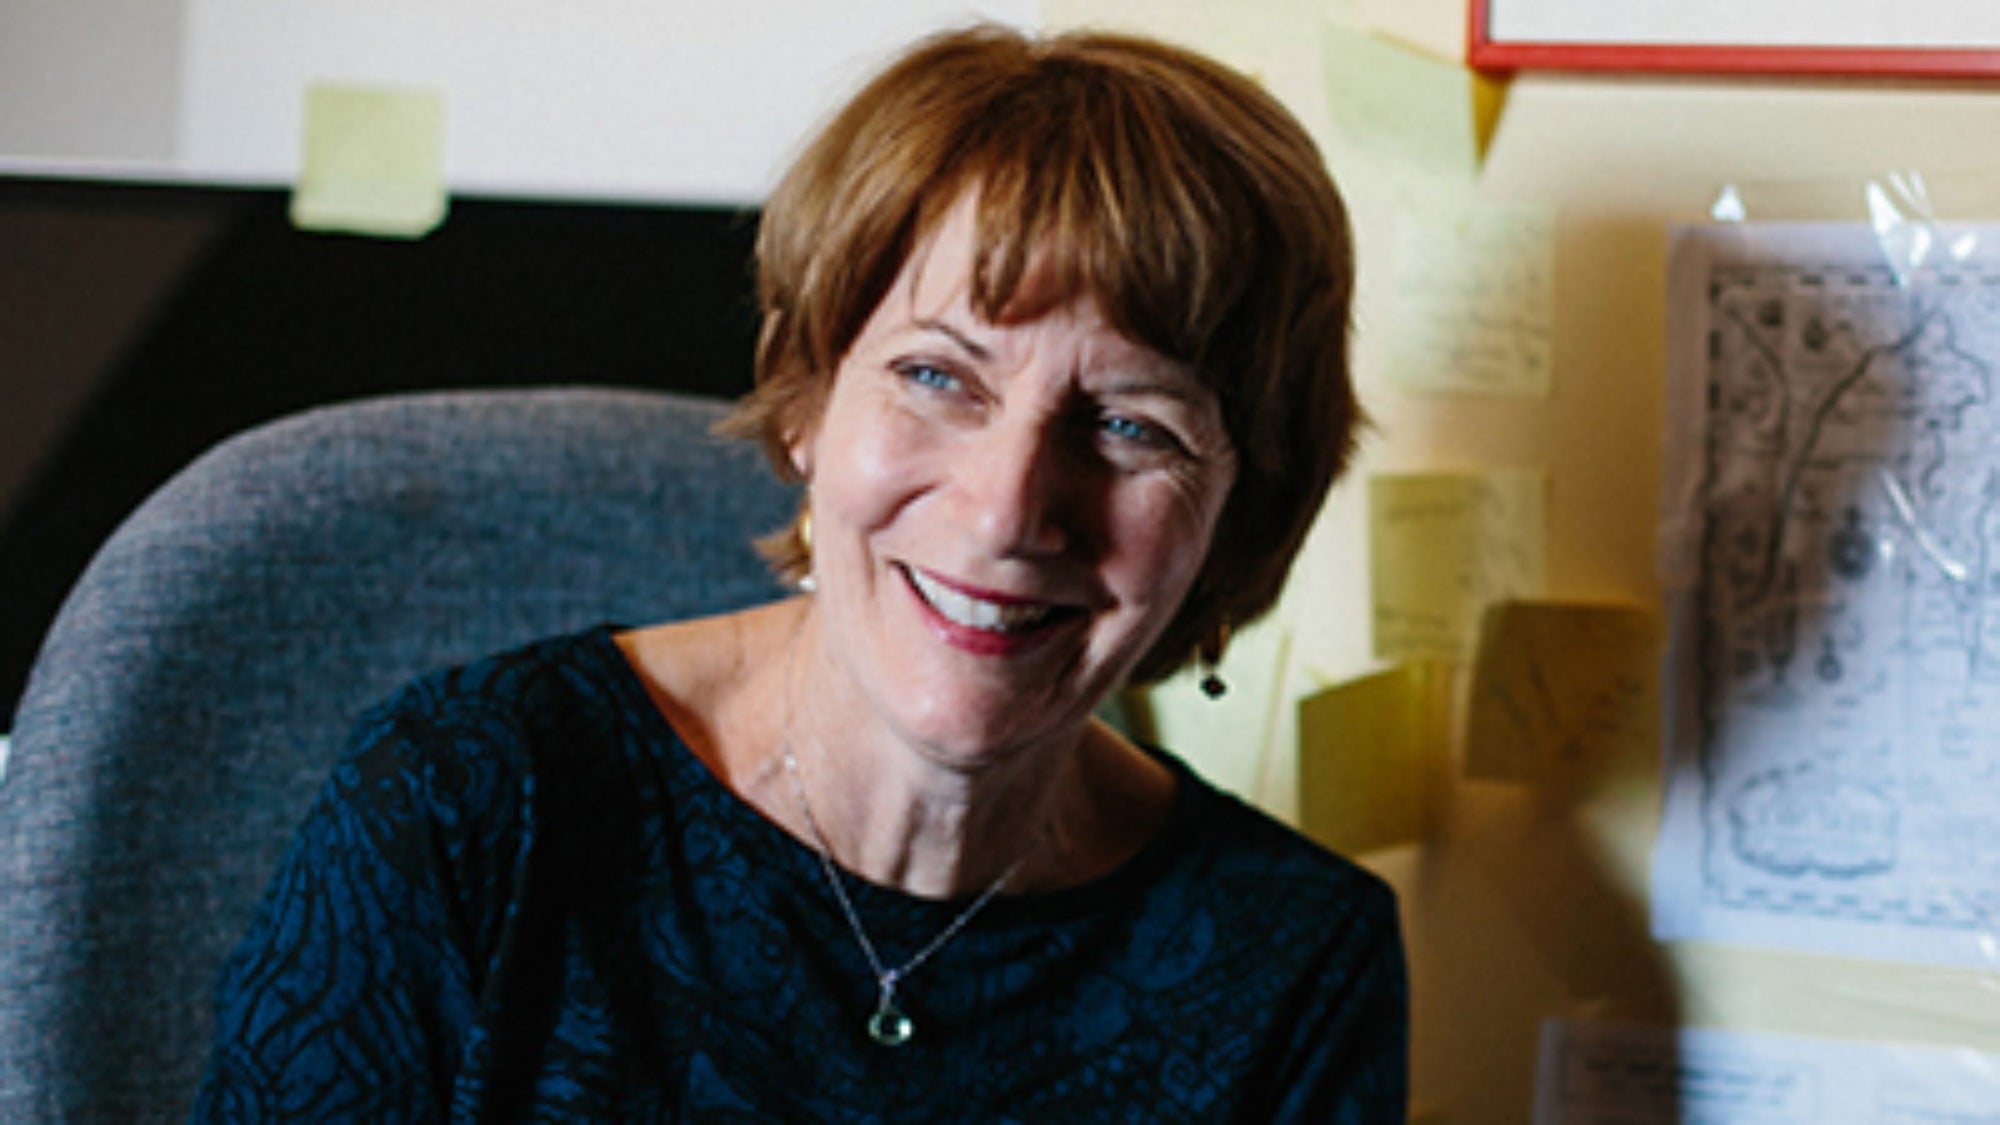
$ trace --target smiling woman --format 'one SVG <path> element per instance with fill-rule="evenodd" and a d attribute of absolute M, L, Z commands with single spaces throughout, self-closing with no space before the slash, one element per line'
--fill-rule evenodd
<path fill-rule="evenodd" d="M 682 1118 L 724 1112 L 762 1119 L 1401 1120 L 1406 1042 L 1403 970 L 1394 903 L 1381 882 L 1214 789 L 1164 749 L 1136 746 L 1092 714 L 1120 686 L 1165 675 L 1270 605 L 1325 492 L 1344 465 L 1357 413 L 1346 371 L 1350 249 L 1341 201 L 1304 132 L 1252 83 L 1204 59 L 1145 39 L 1084 35 L 1038 41 L 983 27 L 919 43 L 836 116 L 773 196 L 760 237 L 760 382 L 730 423 L 808 490 L 797 521 L 765 545 L 801 596 L 731 616 L 561 638 L 421 681 L 366 719 L 222 984 L 219 1042 L 201 1116 Z"/>
<path fill-rule="evenodd" d="M 1008 760 L 1039 775 L 1077 755 L 1036 750 L 1040 741 L 1074 742 L 1087 729 L 1092 708 L 1126 680 L 1181 606 L 1202 564 L 1237 469 L 1216 396 L 1189 368 L 1119 334 L 1088 296 L 1053 305 L 1051 279 L 1031 275 L 997 324 L 972 306 L 975 204 L 967 198 L 915 253 L 845 352 L 820 415 L 790 443 L 791 464 L 812 486 L 814 607 L 801 640 L 829 661 L 809 692 L 816 714 L 842 732 L 849 756 L 908 744 L 980 772 L 982 785 L 998 784 Z M 1169 791 L 1163 768 L 1143 755 L 1126 755 L 1137 776 L 1151 775 L 1156 799 Z M 1048 815 L 1017 800 L 1002 803 L 1030 831 Z M 1118 801 L 1135 819 L 1156 820 L 1160 808 Z M 1038 782 L 1025 788 L 1042 801 L 1064 792 Z M 885 761 L 860 771 L 872 776 L 894 767 Z"/>

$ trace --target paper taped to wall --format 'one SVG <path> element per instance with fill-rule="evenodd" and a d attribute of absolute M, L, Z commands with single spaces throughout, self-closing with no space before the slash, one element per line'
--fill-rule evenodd
<path fill-rule="evenodd" d="M 1326 688 L 1303 701 L 1299 708 L 1300 828 L 1331 849 L 1351 855 L 1421 841 L 1427 832 L 1435 725 L 1431 720 L 1436 670 L 1421 665 L 1407 665 Z"/>
<path fill-rule="evenodd" d="M 1550 602 L 1507 601 L 1488 608 L 1482 624 L 1466 724 L 1465 773 L 1472 778 L 1530 783 L 1583 779 L 1608 759 L 1628 759 L 1651 750 L 1656 734 L 1653 685 L 1657 667 L 1656 624 L 1652 613 L 1630 606 Z"/>
<path fill-rule="evenodd" d="M 442 223 L 448 207 L 444 168 L 446 101 L 442 91 L 314 83 L 305 93 L 301 171 L 289 209 L 292 221 L 300 230 L 417 239 Z"/>
<path fill-rule="evenodd" d="M 1401 389 L 1415 393 L 1513 397 L 1546 397 L 1552 389 L 1554 216 L 1546 208 L 1469 201 L 1456 206 L 1404 210 L 1399 214 L 1394 269 L 1394 298 L 1382 358 L 1387 377 Z"/>
<path fill-rule="evenodd" d="M 1476 180 L 1504 106 L 1505 86 L 1500 81 L 1454 62 L 1443 61 L 1386 40 L 1328 22 L 1322 31 L 1329 111 L 1336 136 L 1373 162 L 1396 170 L 1405 183 L 1429 193 L 1468 187 Z"/>
<path fill-rule="evenodd" d="M 2000 911 L 2000 653 L 2000 253 L 2000 229 L 1947 232 L 1981 252 L 1902 279 L 1866 224 L 1697 227 L 1677 231 L 1672 245 L 1667 452 L 1662 546 L 1672 622 L 1666 675 L 1668 794 L 1654 861 L 1655 929 L 1662 937 L 1750 942 L 1861 956 L 1994 968 Z"/>
<path fill-rule="evenodd" d="M 1539 474 L 1514 471 L 1451 473 L 1378 474 L 1369 480 L 1370 557 L 1375 655 L 1388 660 L 1422 659 L 1465 660 L 1471 657 L 1481 614 L 1489 604 L 1508 598 L 1531 598 L 1542 593 L 1545 566 L 1543 480 Z"/>
<path fill-rule="evenodd" d="M 1885 1122 L 1991 1122 L 2000 1116 L 2000 1057 L 1965 1050 L 1681 1028 L 1677 1029 L 1551 1020 L 1543 1025 L 1536 1080 L 1535 1125 L 1779 1125 L 1878 1125 Z"/>
<path fill-rule="evenodd" d="M 1217 672 L 1228 686 L 1223 696 L 1210 698 L 1196 686 L 1206 671 L 1199 666 L 1191 667 L 1146 691 L 1145 697 L 1150 726 L 1149 736 L 1187 760 L 1209 781 L 1255 804 L 1264 801 L 1265 754 L 1278 708 L 1292 703 L 1283 690 L 1292 635 L 1281 622 L 1268 617 L 1232 634 Z"/>

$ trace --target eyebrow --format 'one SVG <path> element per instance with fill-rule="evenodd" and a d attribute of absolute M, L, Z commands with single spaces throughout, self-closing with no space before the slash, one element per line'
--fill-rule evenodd
<path fill-rule="evenodd" d="M 1199 405 L 1212 398 L 1219 404 L 1219 393 L 1200 378 L 1192 368 L 1180 362 L 1168 359 L 1169 373 L 1150 370 L 1121 372 L 1108 380 L 1108 389 L 1114 393 L 1138 395 L 1155 395 Z"/>
<path fill-rule="evenodd" d="M 975 360 L 984 361 L 991 359 L 991 350 L 951 324 L 935 318 L 920 318 L 913 321 L 915 326 L 924 330 L 945 336 L 966 352 Z"/>
<path fill-rule="evenodd" d="M 1153 394 L 1198 406 L 1204 405 L 1204 394 L 1214 395 L 1215 391 L 1183 364 L 1169 360 L 1178 371 L 1178 376 L 1164 377 L 1147 374 L 1121 376 L 1111 384 L 1115 392 L 1125 394 Z M 951 323 L 936 317 L 918 317 L 910 322 L 918 329 L 945 336 L 977 362 L 989 360 L 992 354 L 991 350 Z"/>

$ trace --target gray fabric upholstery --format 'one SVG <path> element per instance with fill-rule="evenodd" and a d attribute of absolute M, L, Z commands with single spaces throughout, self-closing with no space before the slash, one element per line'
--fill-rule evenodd
<path fill-rule="evenodd" d="M 52 627 L 15 720 L 13 760 L 0 790 L 0 1121 L 180 1119 L 207 1053 L 213 979 L 358 712 L 417 672 L 603 620 L 641 623 L 741 607 L 779 594 L 748 540 L 781 524 L 795 501 L 749 446 L 707 436 L 720 404 L 652 392 L 570 389 L 414 395 L 331 407 L 267 426 L 221 445 L 162 488 L 106 543 Z"/>

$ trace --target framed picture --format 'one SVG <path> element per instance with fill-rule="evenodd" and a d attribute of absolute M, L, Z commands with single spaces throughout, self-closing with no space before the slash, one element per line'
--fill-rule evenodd
<path fill-rule="evenodd" d="M 1986 0 L 1616 0 L 1470 0 L 1469 60 L 1476 68 L 1506 70 L 1532 69 L 1992 79 L 2000 76 L 2000 4 Z"/>

